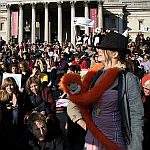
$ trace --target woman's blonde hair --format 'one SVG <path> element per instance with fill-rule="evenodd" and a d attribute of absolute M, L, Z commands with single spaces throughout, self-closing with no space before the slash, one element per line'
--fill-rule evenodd
<path fill-rule="evenodd" d="M 5 91 L 7 90 L 0 90 L 0 100 L 4 102 L 8 100 L 9 98 L 9 94 Z"/>
<path fill-rule="evenodd" d="M 123 52 L 121 51 L 117 51 L 118 53 L 118 59 L 117 57 L 118 61 L 123 65 L 120 65 L 125 67 L 122 67 L 127 69 L 125 70 L 128 70 L 130 72 L 134 72 L 134 67 L 133 62 L 126 58 L 126 57 L 128 53 Z M 116 51 L 106 50 L 105 50 L 104 54 L 106 59 L 106 63 L 108 63 L 111 59 L 109 56 L 110 52 L 111 53 Z"/>

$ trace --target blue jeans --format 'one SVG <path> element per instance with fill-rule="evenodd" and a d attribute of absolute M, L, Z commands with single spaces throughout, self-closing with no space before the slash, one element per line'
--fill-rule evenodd
<path fill-rule="evenodd" d="M 18 108 L 14 108 L 12 111 L 12 123 L 17 126 L 18 124 L 18 123 L 19 109 Z"/>

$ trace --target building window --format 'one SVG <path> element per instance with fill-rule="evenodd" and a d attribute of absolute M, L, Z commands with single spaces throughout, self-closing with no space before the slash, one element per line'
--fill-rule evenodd
<path fill-rule="evenodd" d="M 142 30 L 143 26 L 143 21 L 145 20 L 142 19 L 137 20 L 139 21 L 139 30 Z"/>
<path fill-rule="evenodd" d="M 0 23 L 0 31 L 3 31 L 4 29 L 4 23 Z"/>

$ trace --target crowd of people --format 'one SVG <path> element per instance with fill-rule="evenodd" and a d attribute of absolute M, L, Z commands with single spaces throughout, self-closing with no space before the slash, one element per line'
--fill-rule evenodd
<path fill-rule="evenodd" d="M 82 40 L 75 45 L 65 40 L 62 44 L 57 41 L 49 43 L 45 42 L 41 44 L 39 40 L 32 44 L 29 40 L 20 45 L 10 42 L 1 46 L 0 55 L 0 80 L 1 84 L 0 89 L 0 146 L 7 150 L 12 149 L 21 150 L 19 149 L 30 150 L 82 150 L 115 150 L 146 150 L 150 142 L 150 132 L 149 128 L 150 122 L 150 106 L 149 102 L 150 92 L 150 41 L 149 37 L 145 38 L 143 33 L 139 32 L 136 37 L 135 41 L 130 41 L 129 35 L 126 37 L 113 31 L 101 33 L 92 38 L 99 37 L 100 39 L 96 44 L 92 41 L 89 46 L 88 38 L 84 35 Z M 67 119 L 68 127 L 65 137 L 61 129 L 60 121 L 57 117 L 58 110 L 67 112 Z M 67 98 L 69 101 L 67 108 L 56 109 L 56 99 Z M 15 78 L 11 77 L 4 78 L 4 73 L 21 74 L 21 86 L 19 87 Z M 82 81 L 76 83 L 73 78 L 79 75 Z M 81 77 L 81 72 L 86 70 L 87 73 Z M 69 86 L 62 85 L 69 80 Z M 73 85 L 74 89 L 70 86 L 73 81 Z M 79 87 L 76 94 L 76 86 Z M 71 79 L 69 75 L 73 75 Z"/>

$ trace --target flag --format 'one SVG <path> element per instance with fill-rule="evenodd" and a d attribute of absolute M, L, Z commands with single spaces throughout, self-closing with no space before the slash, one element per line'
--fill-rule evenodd
<path fill-rule="evenodd" d="M 125 35 L 123 36 L 128 37 L 128 33 L 129 35 L 128 30 L 127 28 L 122 35 Z"/>
<path fill-rule="evenodd" d="M 74 20 L 74 25 L 79 25 L 83 26 L 92 27 L 94 26 L 94 20 L 85 18 L 86 17 L 75 17 Z"/>

